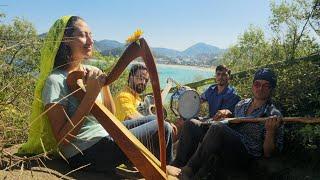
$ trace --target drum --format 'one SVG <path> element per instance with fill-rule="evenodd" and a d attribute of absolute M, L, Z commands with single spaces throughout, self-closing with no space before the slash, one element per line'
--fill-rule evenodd
<path fill-rule="evenodd" d="M 185 86 L 181 86 L 177 91 L 172 94 L 170 103 L 170 107 L 173 113 L 178 116 L 182 117 L 184 119 L 190 119 L 197 116 L 200 110 L 200 97 L 198 93 L 194 90 L 189 87 Z"/>
<path fill-rule="evenodd" d="M 140 103 L 138 107 L 137 106 L 137 111 L 141 113 L 141 114 L 145 116 L 150 115 L 156 115 L 156 109 L 154 99 L 155 98 L 151 95 L 147 95 L 144 97 L 144 101 Z M 167 113 L 165 108 L 163 107 L 164 118 L 168 117 L 167 116 Z"/>

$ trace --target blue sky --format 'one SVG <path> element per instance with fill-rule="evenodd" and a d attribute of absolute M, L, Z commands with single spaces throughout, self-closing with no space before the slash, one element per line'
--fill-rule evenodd
<path fill-rule="evenodd" d="M 238 36 L 242 33 L 252 24 L 268 31 L 268 19 L 271 13 L 269 6 L 270 2 L 266 0 L 196 0 L 192 1 L 182 0 L 95 0 L 88 1 L 80 0 L 31 0 L 27 1 L 17 0 L 1 0 L 0 5 L 0 11 L 6 14 L 8 23 L 13 17 L 22 17 L 34 24 L 39 33 L 47 32 L 50 27 L 56 19 L 63 15 L 78 15 L 84 18 L 91 27 L 95 40 L 109 39 L 124 42 L 129 35 L 139 27 L 144 31 L 144 36 L 152 47 L 164 47 L 179 50 L 183 50 L 198 42 L 202 42 L 217 46 L 221 48 L 226 48 L 236 42 Z"/>

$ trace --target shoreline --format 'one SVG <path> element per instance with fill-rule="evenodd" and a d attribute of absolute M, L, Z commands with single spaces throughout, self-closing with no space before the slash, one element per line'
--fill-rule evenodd
<path fill-rule="evenodd" d="M 171 64 L 165 64 L 157 63 L 157 65 L 161 66 L 165 66 L 177 68 L 186 69 L 190 68 L 196 70 L 210 72 L 214 72 L 215 66 L 209 67 L 211 68 L 207 67 L 195 66 L 191 65 L 187 65 Z"/>
<path fill-rule="evenodd" d="M 190 68 L 194 70 L 209 72 L 214 72 L 214 71 L 216 67 L 217 66 L 205 67 L 198 66 L 192 65 L 188 65 L 172 64 L 168 64 L 158 63 L 156 62 L 157 67 L 158 65 L 161 66 L 166 67 L 164 66 L 177 68 L 184 69 L 188 69 Z M 90 59 L 87 61 L 90 65 L 90 63 L 94 63 L 96 62 L 100 63 L 104 63 L 104 60 L 96 59 Z M 139 63 L 143 63 L 141 62 L 135 62 L 132 64 Z"/>

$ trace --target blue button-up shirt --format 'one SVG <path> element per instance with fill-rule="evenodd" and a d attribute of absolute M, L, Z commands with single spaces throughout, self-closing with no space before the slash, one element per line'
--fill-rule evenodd
<path fill-rule="evenodd" d="M 265 137 L 266 131 L 263 123 L 239 123 L 241 124 L 231 125 L 231 128 L 235 130 L 246 148 L 248 153 L 255 157 L 259 157 L 263 155 L 263 145 Z M 250 115 L 246 115 L 247 110 L 252 102 L 251 98 L 240 101 L 237 105 L 236 104 L 234 115 L 235 113 L 235 117 L 253 117 L 251 118 L 260 117 L 277 116 L 281 117 L 282 116 L 280 112 L 274 105 L 269 103 L 264 105 L 259 108 L 255 109 Z M 284 134 L 283 125 L 281 125 L 277 130 L 275 141 L 277 150 L 281 152 L 283 145 L 283 138 Z"/>
<path fill-rule="evenodd" d="M 201 99 L 208 102 L 209 106 L 209 116 L 212 117 L 216 114 L 218 110 L 225 109 L 227 109 L 230 110 L 233 114 L 235 106 L 240 100 L 240 98 L 237 94 L 236 89 L 229 85 L 222 92 L 218 94 L 218 89 L 216 84 L 213 84 L 215 85 L 212 85 L 201 95 Z"/>

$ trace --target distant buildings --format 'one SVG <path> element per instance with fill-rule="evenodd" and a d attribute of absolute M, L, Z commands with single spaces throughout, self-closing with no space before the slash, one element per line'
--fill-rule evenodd
<path fill-rule="evenodd" d="M 163 57 L 159 57 L 155 59 L 157 59 L 157 63 L 162 64 L 170 64 L 183 65 L 187 65 L 203 67 L 211 67 L 217 64 L 218 56 L 213 57 L 209 57 L 203 56 L 201 57 Z"/>

